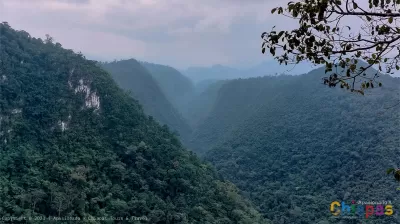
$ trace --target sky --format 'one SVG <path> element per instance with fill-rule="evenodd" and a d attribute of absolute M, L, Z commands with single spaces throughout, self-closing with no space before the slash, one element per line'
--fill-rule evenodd
<path fill-rule="evenodd" d="M 144 0 L 0 0 L 0 22 L 7 21 L 14 29 L 26 31 L 35 37 L 45 38 L 46 33 L 51 36 L 65 48 L 72 49 L 76 52 L 82 52 L 87 58 L 95 60 L 106 61 L 134 58 L 138 60 L 168 65 L 182 70 L 194 66 L 209 66 L 220 64 L 237 68 L 248 68 L 273 59 L 270 55 L 261 53 L 261 32 L 270 31 L 275 26 L 277 30 L 290 30 L 298 27 L 297 21 L 277 14 L 271 15 L 271 9 L 278 6 L 285 6 L 290 0 Z M 357 29 L 362 24 L 356 19 L 347 17 L 344 23 Z M 358 4 L 366 8 L 368 2 L 364 0 L 357 0 Z"/>
<path fill-rule="evenodd" d="M 0 0 L 0 20 L 8 22 L 14 29 L 26 31 L 35 37 L 44 38 L 47 33 L 66 48 L 82 52 L 87 58 L 106 61 L 133 58 L 140 60 L 169 65 L 182 69 L 192 66 L 208 66 L 216 64 L 220 64 L 238 67 L 250 67 L 266 60 L 272 60 L 270 56 L 261 54 L 261 32 L 270 31 L 274 25 L 283 28 L 294 28 L 296 23 L 284 17 L 270 14 L 271 9 L 276 6 L 284 6 L 287 1 L 265 0 Z"/>

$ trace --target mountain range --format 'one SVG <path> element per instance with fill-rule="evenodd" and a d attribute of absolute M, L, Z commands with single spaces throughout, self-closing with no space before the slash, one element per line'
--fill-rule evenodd
<path fill-rule="evenodd" d="M 328 88 L 320 82 L 325 75 L 324 69 L 320 68 L 300 76 L 292 76 L 262 77 L 227 81 L 219 89 L 217 95 L 210 94 L 214 99 L 211 107 L 201 121 L 196 121 L 191 141 L 198 153 L 213 164 L 221 175 L 236 184 L 260 209 L 263 215 L 274 223 L 342 223 L 328 211 L 329 205 L 334 201 L 343 201 L 374 200 L 383 200 L 390 201 L 396 209 L 400 204 L 396 181 L 385 174 L 388 167 L 399 167 L 400 123 L 400 115 L 396 106 L 399 101 L 400 79 L 381 74 L 377 81 L 384 83 L 381 88 L 367 90 L 364 96 L 339 88 Z M 375 217 L 369 218 L 368 223 L 399 223 L 399 216 L 397 212 L 394 216 Z M 209 89 L 210 93 L 214 93 L 216 89 Z M 356 223 L 360 219 L 355 219 L 352 223 Z"/>
<path fill-rule="evenodd" d="M 284 74 L 297 75 L 306 73 L 317 67 L 308 63 L 304 62 L 297 64 L 281 65 L 275 61 L 266 61 L 257 65 L 247 68 L 242 68 L 240 69 L 222 65 L 219 64 L 208 67 L 190 67 L 182 71 L 182 73 L 191 79 L 196 84 L 203 81 L 216 80 L 223 80 L 243 78 L 257 77 L 264 76 L 272 76 Z"/>
<path fill-rule="evenodd" d="M 189 85 L 191 90 L 182 91 L 180 97 L 187 97 L 186 104 L 181 104 L 180 111 L 192 131 L 184 143 L 190 149 L 215 166 L 219 175 L 237 185 L 244 195 L 252 201 L 262 213 L 265 218 L 275 223 L 335 223 L 338 219 L 330 214 L 327 208 L 332 201 L 352 201 L 367 198 L 390 201 L 396 208 L 399 204 L 398 193 L 395 181 L 387 176 L 385 172 L 387 167 L 398 167 L 398 145 L 400 145 L 400 117 L 393 105 L 398 104 L 400 85 L 400 79 L 388 75 L 380 74 L 376 81 L 383 83 L 383 87 L 366 90 L 364 95 L 353 93 L 345 89 L 325 87 L 321 79 L 326 76 L 324 68 L 318 68 L 302 75 L 284 75 L 247 78 L 199 81 L 196 85 Z M 368 218 L 369 223 L 398 223 L 398 216 L 396 212 L 393 216 Z M 169 76 L 164 72 L 170 83 L 181 83 L 182 76 Z M 366 73 L 371 74 L 378 72 L 370 68 Z M 216 75 L 205 70 L 204 74 L 209 76 Z M 163 81 L 157 78 L 161 86 Z M 359 66 L 366 66 L 362 61 Z"/>
<path fill-rule="evenodd" d="M 222 177 L 236 184 L 246 197 L 251 199 L 266 218 L 275 223 L 336 223 L 337 218 L 330 215 L 327 208 L 332 201 L 342 201 L 362 200 L 368 198 L 391 201 L 396 208 L 399 204 L 396 182 L 385 174 L 386 167 L 398 167 L 398 145 L 400 145 L 400 118 L 394 105 L 398 104 L 400 85 L 400 79 L 388 75 L 380 74 L 376 81 L 383 83 L 382 87 L 365 91 L 365 95 L 352 93 L 345 89 L 325 87 L 321 79 L 326 76 L 324 68 L 318 68 L 302 75 L 284 75 L 249 78 L 203 81 L 194 86 L 194 95 L 190 90 L 190 99 L 185 110 L 181 112 L 192 129 L 189 140 L 185 142 L 186 146 L 211 163 Z M 399 218 L 396 212 L 395 216 L 369 218 L 369 223 L 397 223 Z M 366 73 L 371 74 L 378 72 L 370 68 Z M 361 62 L 358 66 L 367 66 Z"/>
<path fill-rule="evenodd" d="M 111 62 L 88 61 L 82 54 L 63 49 L 60 43 L 33 38 L 27 32 L 14 30 L 5 22 L 0 27 L 0 179 L 0 216 L 69 216 L 87 220 L 96 217 L 144 217 L 148 223 L 261 223 L 298 224 L 359 223 L 365 221 L 372 224 L 400 223 L 400 217 L 397 210 L 400 206 L 398 183 L 385 173 L 387 168 L 399 167 L 400 117 L 398 111 L 400 79 L 369 69 L 368 74 L 379 73 L 376 81 L 382 83 L 382 87 L 369 89 L 362 95 L 342 88 L 329 88 L 321 82 L 326 75 L 325 68 L 301 64 L 292 69 L 270 61 L 247 69 L 238 69 L 226 66 L 194 67 L 179 71 L 173 67 L 130 59 Z M 328 209 L 333 201 L 383 201 L 390 201 L 396 211 L 390 215 L 350 218 L 334 216 Z"/>
<path fill-rule="evenodd" d="M 28 223 L 54 223 L 54 221 L 92 223 L 113 223 L 118 220 L 123 223 L 249 223 L 267 223 L 248 200 L 244 199 L 238 189 L 232 184 L 219 178 L 214 169 L 182 146 L 179 140 L 166 125 L 162 126 L 151 116 L 145 114 L 144 109 L 134 97 L 139 97 L 120 88 L 114 78 L 121 84 L 125 81 L 131 83 L 125 88 L 136 91 L 140 86 L 132 82 L 142 82 L 143 89 L 156 92 L 160 91 L 152 84 L 146 71 L 134 60 L 102 65 L 95 61 L 88 60 L 81 54 L 62 48 L 61 43 L 54 43 L 49 39 L 32 38 L 27 32 L 14 30 L 4 21 L 0 26 L 0 214 L 5 220 L 10 217 L 25 217 Z M 144 100 L 157 100 L 151 97 L 140 99 L 142 104 L 150 104 Z M 104 68 L 109 69 L 114 75 L 110 75 Z"/>

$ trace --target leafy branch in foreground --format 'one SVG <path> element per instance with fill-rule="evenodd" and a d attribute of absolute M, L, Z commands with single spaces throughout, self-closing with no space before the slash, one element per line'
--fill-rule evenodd
<path fill-rule="evenodd" d="M 380 72 L 391 73 L 395 70 L 399 70 L 400 46 L 400 30 L 399 26 L 400 18 L 400 0 L 369 0 L 367 4 L 366 0 L 302 0 L 297 2 L 289 2 L 286 8 L 281 7 L 273 8 L 271 14 L 277 13 L 298 20 L 299 28 L 288 31 L 277 31 L 273 28 L 271 32 L 265 32 L 260 36 L 263 40 L 262 49 L 263 55 L 268 48 L 270 53 L 282 64 L 294 64 L 307 60 L 317 65 L 324 64 L 326 68 L 325 73 L 330 72 L 328 77 L 324 77 L 324 83 L 330 87 L 338 86 L 363 94 L 365 89 L 377 87 L 383 85 L 376 80 L 379 74 L 369 74 L 366 70 L 375 65 Z M 366 61 L 367 65 L 360 65 L 361 60 Z M 347 22 L 351 19 L 353 25 Z"/>
<path fill-rule="evenodd" d="M 389 168 L 387 171 L 388 176 L 390 174 L 392 174 L 396 180 L 400 182 L 400 169 L 394 168 Z"/>

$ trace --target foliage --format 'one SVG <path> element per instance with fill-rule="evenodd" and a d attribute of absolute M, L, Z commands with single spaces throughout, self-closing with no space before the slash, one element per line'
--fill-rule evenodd
<path fill-rule="evenodd" d="M 202 122 L 212 109 L 217 99 L 219 91 L 222 85 L 228 81 L 222 80 L 218 81 L 211 81 L 207 83 L 203 83 L 203 85 L 196 85 L 197 92 L 191 99 L 187 106 L 186 112 L 186 116 L 189 123 L 193 128 L 195 128 L 202 123 Z M 193 134 L 192 136 L 192 141 L 196 140 Z"/>
<path fill-rule="evenodd" d="M 120 87 L 130 92 L 133 98 L 137 99 L 143 107 L 145 113 L 149 115 L 162 124 L 166 125 L 180 136 L 182 140 L 186 140 L 191 131 L 190 127 L 183 118 L 175 107 L 170 102 L 162 91 L 158 82 L 152 76 L 146 68 L 140 63 L 134 59 L 130 59 L 128 60 L 124 60 L 107 63 L 100 63 L 101 67 L 110 73 L 115 81 L 117 82 Z"/>
<path fill-rule="evenodd" d="M 161 65 L 152 63 L 144 62 L 140 62 L 150 73 L 157 82 L 167 98 L 179 111 L 183 111 L 186 107 L 194 93 L 194 86 L 190 79 L 183 75 L 177 70 L 169 66 Z"/>
<path fill-rule="evenodd" d="M 261 103 L 263 104 L 269 101 L 269 96 L 274 96 L 280 89 L 281 85 L 290 80 L 290 76 L 283 76 L 279 77 L 270 77 L 272 81 L 268 83 L 264 82 L 258 85 L 249 85 L 243 80 L 220 81 L 209 88 L 197 98 L 192 101 L 191 110 L 195 114 L 189 122 L 194 123 L 193 132 L 191 139 L 191 147 L 195 149 L 197 153 L 202 154 L 210 149 L 217 143 L 222 141 L 232 135 L 232 131 L 238 126 L 246 121 L 250 117 L 257 113 Z M 260 79 L 250 79 L 249 80 L 257 81 Z"/>
<path fill-rule="evenodd" d="M 393 168 L 389 168 L 387 171 L 387 174 L 392 174 L 397 181 L 400 181 L 400 169 Z"/>
<path fill-rule="evenodd" d="M 324 77 L 324 83 L 330 87 L 339 85 L 353 91 L 363 93 L 365 89 L 381 86 L 375 79 L 377 73 L 369 75 L 365 74 L 366 70 L 374 65 L 378 67 L 381 72 L 391 73 L 395 70 L 399 70 L 400 46 L 400 29 L 398 25 L 400 14 L 398 10 L 400 2 L 396 0 L 371 0 L 367 1 L 347 0 L 303 0 L 296 2 L 289 2 L 286 8 L 280 7 L 274 8 L 271 12 L 285 15 L 299 21 L 299 25 L 297 29 L 286 31 L 273 30 L 262 34 L 262 53 L 266 53 L 266 48 L 282 64 L 297 63 L 304 60 L 308 60 L 315 64 L 326 64 L 326 72 L 334 71 L 329 77 Z M 365 66 L 356 66 L 361 59 L 369 63 Z M 343 72 L 337 72 L 337 68 L 344 68 Z M 348 22 L 352 21 L 360 21 L 360 24 Z"/>
<path fill-rule="evenodd" d="M 396 181 L 386 176 L 385 169 L 388 165 L 399 167 L 399 157 L 400 115 L 395 108 L 386 109 L 398 101 L 398 90 L 400 86 L 400 79 L 384 75 L 379 76 L 383 83 L 388 83 L 381 88 L 369 91 L 363 96 L 349 94 L 341 89 L 327 89 L 317 79 L 324 76 L 324 67 L 304 75 L 255 78 L 229 81 L 222 85 L 213 107 L 194 132 L 198 144 L 206 144 L 202 149 L 212 148 L 203 156 L 214 165 L 222 176 L 236 184 L 261 210 L 264 216 L 276 223 L 353 223 L 359 223 L 361 220 L 338 220 L 329 214 L 329 204 L 335 200 L 391 200 L 396 209 L 400 206 Z M 367 223 L 399 223 L 399 217 L 397 212 L 393 217 L 370 218 Z M 366 71 L 372 74 L 376 71 Z"/>
<path fill-rule="evenodd" d="M 183 148 L 178 140 L 165 126 L 161 127 L 157 122 L 144 114 L 141 106 L 130 95 L 119 89 L 109 74 L 97 66 L 96 62 L 87 60 L 80 54 L 61 48 L 61 44 L 49 42 L 34 38 L 24 31 L 15 31 L 6 23 L 0 23 L 0 190 L 0 217 L 21 216 L 31 217 L 38 216 L 78 217 L 86 220 L 81 223 L 114 223 L 114 220 L 104 221 L 88 220 L 97 217 L 146 217 L 145 223 L 265 223 L 250 203 L 243 199 L 232 184 L 219 180 L 210 166 L 204 164 L 194 155 Z M 29 223 L 53 223 L 53 221 L 30 220 Z M 125 221 L 123 223 L 137 223 L 138 221 Z"/>

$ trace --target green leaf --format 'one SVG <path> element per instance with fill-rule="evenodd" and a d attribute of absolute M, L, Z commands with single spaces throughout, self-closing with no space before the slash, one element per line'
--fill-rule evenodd
<path fill-rule="evenodd" d="M 274 8 L 271 10 L 271 14 L 273 14 L 277 9 L 278 8 Z"/>
<path fill-rule="evenodd" d="M 396 170 L 394 168 L 390 168 L 388 169 L 387 169 L 386 173 L 389 174 L 394 172 Z"/>
<path fill-rule="evenodd" d="M 388 21 L 390 24 L 393 23 L 393 17 L 389 17 Z"/>
<path fill-rule="evenodd" d="M 262 54 L 264 54 L 266 49 L 264 48 L 262 48 Z"/>
<path fill-rule="evenodd" d="M 396 171 L 394 175 L 396 180 L 400 182 L 400 170 Z"/>

